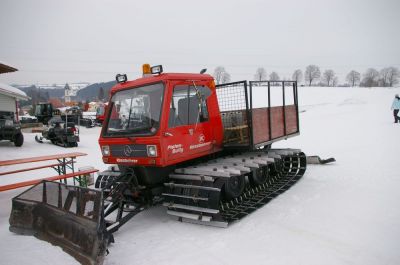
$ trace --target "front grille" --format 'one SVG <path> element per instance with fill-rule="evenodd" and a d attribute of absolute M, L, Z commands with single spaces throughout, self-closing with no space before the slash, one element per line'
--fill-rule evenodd
<path fill-rule="evenodd" d="M 111 151 L 111 155 L 117 157 L 147 157 L 147 150 L 146 145 L 141 145 L 135 144 L 137 145 L 111 145 L 110 147 Z"/>

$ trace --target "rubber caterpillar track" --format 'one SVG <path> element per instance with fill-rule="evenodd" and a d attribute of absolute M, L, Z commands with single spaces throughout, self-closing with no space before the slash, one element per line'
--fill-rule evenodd
<path fill-rule="evenodd" d="M 304 175 L 306 168 L 306 155 L 299 150 L 289 149 L 273 149 L 266 152 L 249 152 L 221 158 L 191 167 L 176 169 L 174 173 L 169 175 L 170 181 L 165 184 L 164 201 L 163 205 L 167 207 L 167 213 L 176 217 L 181 221 L 222 227 L 226 227 L 231 223 L 240 219 L 266 204 L 271 200 L 287 190 L 292 186 Z M 225 185 L 232 185 L 236 188 L 241 181 L 245 181 L 245 188 L 239 195 L 233 197 L 227 193 Z"/>

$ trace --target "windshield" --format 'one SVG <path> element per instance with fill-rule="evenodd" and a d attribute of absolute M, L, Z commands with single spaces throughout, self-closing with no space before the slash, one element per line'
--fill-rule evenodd
<path fill-rule="evenodd" d="M 96 111 L 96 114 L 99 115 L 103 115 L 105 110 L 104 106 L 99 106 Z"/>
<path fill-rule="evenodd" d="M 50 115 L 51 109 L 51 104 L 38 104 L 36 105 L 35 114 L 36 116 L 45 115 Z"/>
<path fill-rule="evenodd" d="M 164 87 L 162 83 L 154 84 L 125 90 L 118 92 L 112 97 L 110 106 L 111 110 L 110 116 L 105 133 L 106 136 L 125 135 L 140 135 L 153 134 L 157 131 L 159 126 L 161 109 L 163 98 Z"/>

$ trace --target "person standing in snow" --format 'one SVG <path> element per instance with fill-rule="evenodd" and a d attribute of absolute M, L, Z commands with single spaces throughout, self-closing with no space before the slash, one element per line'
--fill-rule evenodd
<path fill-rule="evenodd" d="M 393 110 L 394 119 L 395 119 L 394 123 L 400 122 L 400 117 L 398 117 L 398 115 L 400 108 L 400 98 L 398 94 L 396 94 L 395 97 L 394 101 L 393 101 L 391 109 Z"/>

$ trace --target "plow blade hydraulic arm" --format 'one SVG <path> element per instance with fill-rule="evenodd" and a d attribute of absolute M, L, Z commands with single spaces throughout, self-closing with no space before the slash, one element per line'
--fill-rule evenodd
<path fill-rule="evenodd" d="M 113 241 L 112 235 L 106 231 L 103 213 L 103 203 L 101 191 L 73 186 L 69 186 L 57 182 L 43 181 L 12 199 L 12 209 L 10 217 L 10 231 L 20 234 L 31 235 L 61 247 L 68 253 L 78 260 L 82 264 L 87 265 L 102 264 L 106 253 L 108 244 Z"/>

